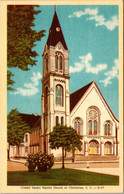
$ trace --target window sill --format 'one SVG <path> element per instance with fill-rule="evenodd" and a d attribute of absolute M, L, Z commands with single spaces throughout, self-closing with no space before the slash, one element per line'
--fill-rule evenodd
<path fill-rule="evenodd" d="M 88 133 L 87 137 L 92 138 L 92 137 L 101 138 L 99 134 L 93 135 L 95 134 L 89 135 Z"/>

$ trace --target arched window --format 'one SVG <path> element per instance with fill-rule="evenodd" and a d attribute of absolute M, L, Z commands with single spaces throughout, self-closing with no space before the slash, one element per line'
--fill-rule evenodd
<path fill-rule="evenodd" d="M 92 135 L 92 121 L 90 119 L 89 124 L 89 135 Z"/>
<path fill-rule="evenodd" d="M 75 121 L 74 125 L 74 129 L 77 130 L 77 122 Z"/>
<path fill-rule="evenodd" d="M 94 133 L 96 136 L 97 132 L 97 121 L 95 119 L 94 124 Z"/>
<path fill-rule="evenodd" d="M 94 106 L 90 107 L 89 107 L 87 111 L 87 134 L 92 135 L 98 135 L 100 131 L 100 112 L 98 108 Z"/>
<path fill-rule="evenodd" d="M 48 57 L 47 53 L 45 57 L 46 61 L 46 70 L 48 73 Z"/>
<path fill-rule="evenodd" d="M 63 69 L 63 56 L 61 52 L 56 52 L 55 57 L 55 71 L 61 73 L 62 73 Z"/>
<path fill-rule="evenodd" d="M 60 117 L 56 116 L 56 126 L 58 126 L 59 122 L 59 118 Z"/>
<path fill-rule="evenodd" d="M 60 56 L 59 59 L 59 63 L 60 71 L 62 71 L 62 56 Z"/>
<path fill-rule="evenodd" d="M 75 118 L 74 121 L 74 128 L 78 134 L 80 134 L 82 130 L 82 128 L 83 122 L 81 118 Z"/>
<path fill-rule="evenodd" d="M 63 90 L 62 86 L 58 85 L 56 87 L 56 105 L 58 105 L 62 106 L 63 104 Z"/>
<path fill-rule="evenodd" d="M 45 86 L 44 91 L 44 108 L 45 112 L 47 112 L 48 106 L 48 86 Z"/>
<path fill-rule="evenodd" d="M 104 125 L 104 133 L 107 137 L 108 136 L 112 134 L 112 125 L 111 121 L 106 121 Z"/>
<path fill-rule="evenodd" d="M 55 58 L 55 68 L 57 72 L 58 69 L 58 55 L 56 55 Z"/>
<path fill-rule="evenodd" d="M 28 142 L 28 137 L 26 133 L 25 138 L 25 142 Z"/>
<path fill-rule="evenodd" d="M 64 119 L 65 118 L 61 117 L 61 126 L 65 125 L 64 124 Z"/>

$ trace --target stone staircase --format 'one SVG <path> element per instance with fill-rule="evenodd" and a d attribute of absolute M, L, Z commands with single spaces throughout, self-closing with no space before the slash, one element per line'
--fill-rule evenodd
<path fill-rule="evenodd" d="M 119 157 L 118 156 L 110 155 L 103 156 L 99 155 L 91 155 L 87 156 L 79 155 L 75 155 L 75 160 L 78 161 L 108 161 L 119 160 Z"/>

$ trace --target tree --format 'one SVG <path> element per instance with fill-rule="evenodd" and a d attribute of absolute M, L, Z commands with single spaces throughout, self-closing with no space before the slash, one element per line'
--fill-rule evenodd
<path fill-rule="evenodd" d="M 64 168 L 64 150 L 71 151 L 69 150 L 75 151 L 77 148 L 80 152 L 81 150 L 82 141 L 81 143 L 82 136 L 78 134 L 77 133 L 72 127 L 62 126 L 59 125 L 54 127 L 52 132 L 50 132 L 50 139 L 49 137 L 50 148 L 54 149 L 58 148 L 57 149 L 61 147 L 62 149 L 62 168 Z"/>
<path fill-rule="evenodd" d="M 36 46 L 35 42 L 41 40 L 42 37 L 45 36 L 45 30 L 42 30 L 38 32 L 37 31 L 32 29 L 33 25 L 34 27 L 34 19 L 35 19 L 34 15 L 36 15 L 42 11 L 37 11 L 33 8 L 37 7 L 33 5 L 8 5 L 7 14 L 7 66 L 8 68 L 17 67 L 23 71 L 27 71 L 30 70 L 29 66 L 33 66 L 36 65 L 37 60 L 34 58 L 38 55 L 36 51 L 32 50 L 32 48 Z M 13 76 L 10 71 L 7 71 L 7 80 L 8 90 L 13 90 L 11 86 L 15 83 L 11 80 L 11 76 Z"/>
<path fill-rule="evenodd" d="M 9 71 L 7 71 L 7 90 L 13 90 L 13 88 L 9 85 L 13 85 L 15 82 L 11 79 L 12 78 L 10 77 L 15 75 L 13 74 Z"/>
<path fill-rule="evenodd" d="M 15 146 L 15 144 L 18 148 L 18 155 L 19 153 L 19 147 L 20 143 L 22 143 L 24 138 L 24 134 L 28 132 L 29 132 L 30 134 L 31 130 L 29 126 L 22 118 L 20 114 L 17 109 L 13 109 L 15 110 L 10 110 L 12 111 L 8 114 L 7 119 L 7 142 L 9 143 L 9 147 L 10 145 Z"/>

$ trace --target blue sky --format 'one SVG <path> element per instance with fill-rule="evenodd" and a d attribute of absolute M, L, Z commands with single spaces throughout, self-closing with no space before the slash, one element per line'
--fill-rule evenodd
<path fill-rule="evenodd" d="M 97 84 L 108 103 L 113 112 L 118 119 L 119 117 L 119 96 L 118 92 L 119 76 L 119 67 L 118 60 L 119 56 L 118 49 L 118 32 L 119 28 L 118 23 L 118 5 L 82 5 L 78 6 L 72 5 L 62 5 L 57 7 L 57 13 L 68 48 L 70 52 L 69 55 L 70 88 L 70 93 L 71 93 L 84 86 L 94 80 Z M 38 32 L 43 29 L 46 30 L 46 36 L 37 42 L 37 46 L 34 48 L 39 55 L 36 59 L 37 59 L 37 64 L 35 67 L 31 67 L 30 71 L 22 71 L 17 68 L 11 68 L 11 70 L 14 74 L 14 80 L 15 82 L 14 87 L 15 91 L 8 92 L 7 97 L 7 112 L 9 113 L 12 109 L 16 108 L 22 113 L 35 114 L 33 113 L 41 114 L 41 105 L 42 83 L 41 81 L 42 77 L 42 56 L 43 50 L 47 40 L 49 29 L 50 28 L 54 13 L 54 6 L 51 5 L 43 6 L 41 4 L 40 8 L 35 8 L 43 11 L 35 17 L 35 28 Z"/>

